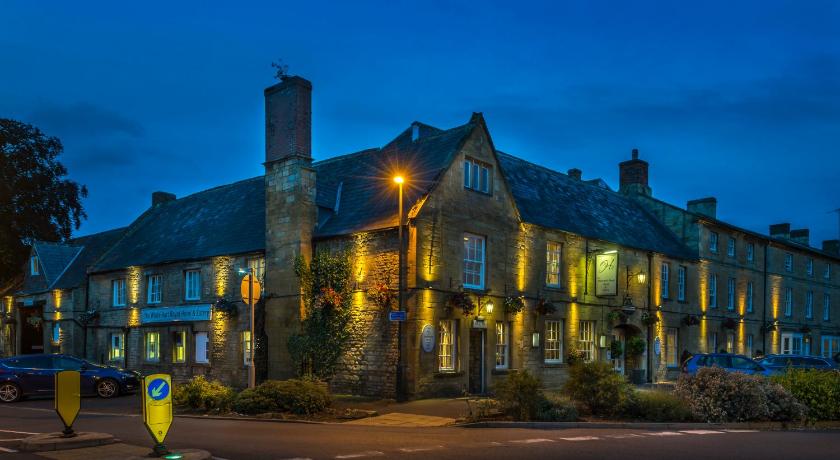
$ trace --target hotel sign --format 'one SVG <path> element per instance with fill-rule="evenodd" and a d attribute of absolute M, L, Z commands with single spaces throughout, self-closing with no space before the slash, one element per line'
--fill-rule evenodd
<path fill-rule="evenodd" d="M 211 318 L 211 304 L 200 304 L 198 305 L 191 305 L 167 307 L 155 307 L 141 309 L 140 324 L 188 321 L 209 321 Z"/>
<path fill-rule="evenodd" d="M 617 295 L 618 261 L 618 252 L 612 252 L 614 253 L 596 254 L 596 264 L 595 282 L 596 286 L 596 296 L 613 296 Z"/>

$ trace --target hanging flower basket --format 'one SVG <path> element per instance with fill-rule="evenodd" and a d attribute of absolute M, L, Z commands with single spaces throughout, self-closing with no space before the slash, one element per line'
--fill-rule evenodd
<path fill-rule="evenodd" d="M 583 363 L 585 360 L 586 355 L 582 350 L 574 349 L 570 349 L 567 355 L 567 364 L 572 365 Z"/>
<path fill-rule="evenodd" d="M 652 326 L 659 322 L 659 318 L 657 314 L 648 312 L 644 312 L 641 316 L 641 321 L 644 325 L 648 326 Z"/>
<path fill-rule="evenodd" d="M 90 323 L 96 319 L 100 317 L 98 310 L 94 309 L 86 311 L 79 316 L 79 320 L 82 324 L 86 325 Z"/>
<path fill-rule="evenodd" d="M 519 313 L 525 308 L 525 304 L 524 297 L 520 296 L 509 296 L 505 298 L 504 303 L 505 313 L 514 315 Z"/>
<path fill-rule="evenodd" d="M 800 332 L 806 334 L 810 333 L 812 330 L 810 327 L 810 326 L 805 325 L 800 328 Z"/>
<path fill-rule="evenodd" d="M 610 344 L 610 355 L 612 359 L 617 359 L 621 357 L 624 351 L 623 346 L 621 342 L 614 339 Z"/>
<path fill-rule="evenodd" d="M 629 317 L 626 313 L 621 310 L 613 310 L 608 313 L 607 317 L 610 322 L 614 324 L 626 324 Z"/>
<path fill-rule="evenodd" d="M 537 314 L 545 316 L 545 315 L 549 315 L 555 313 L 557 309 L 556 306 L 546 299 L 540 298 L 537 302 L 535 306 L 535 310 Z"/>
<path fill-rule="evenodd" d="M 476 306 L 470 295 L 464 292 L 460 292 L 452 295 L 447 302 L 447 309 L 450 313 L 454 310 L 460 310 L 465 317 L 469 317 L 475 312 Z"/>
<path fill-rule="evenodd" d="M 224 317 L 229 318 L 234 318 L 238 316 L 239 310 L 238 306 L 233 302 L 223 298 L 218 298 L 213 307 L 215 311 L 221 313 Z"/>
<path fill-rule="evenodd" d="M 727 318 L 723 323 L 722 326 L 724 329 L 728 329 L 733 330 L 737 328 L 738 324 L 738 323 L 735 319 L 731 318 Z"/>
<path fill-rule="evenodd" d="M 762 327 L 762 332 L 766 333 L 773 332 L 777 330 L 777 326 L 774 323 L 770 322 L 766 322 Z"/>
<path fill-rule="evenodd" d="M 375 284 L 366 291 L 367 299 L 385 311 L 395 311 L 397 306 L 395 301 L 396 297 L 396 294 L 386 283 L 380 282 Z"/>
<path fill-rule="evenodd" d="M 700 319 L 695 315 L 690 315 L 690 314 L 683 317 L 682 322 L 685 326 L 695 326 L 700 324 Z"/>

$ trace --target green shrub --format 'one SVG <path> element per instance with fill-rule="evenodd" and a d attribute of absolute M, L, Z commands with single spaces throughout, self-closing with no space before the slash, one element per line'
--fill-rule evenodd
<path fill-rule="evenodd" d="M 691 408 L 687 402 L 681 398 L 671 393 L 663 391 L 636 391 L 625 403 L 622 409 L 622 415 L 627 418 L 652 422 L 685 422 L 692 421 L 694 417 Z"/>
<path fill-rule="evenodd" d="M 573 402 L 568 399 L 551 394 L 544 394 L 538 403 L 535 420 L 539 421 L 556 422 L 569 422 L 578 420 L 578 412 L 576 407 Z"/>
<path fill-rule="evenodd" d="M 623 376 L 620 375 L 613 370 L 612 366 L 604 362 L 592 362 L 588 363 L 580 363 L 569 367 L 569 378 L 564 387 L 564 392 L 574 400 L 582 404 L 594 415 L 612 415 L 618 412 L 632 394 L 632 389 Z"/>
<path fill-rule="evenodd" d="M 289 412 L 301 415 L 315 414 L 324 410 L 331 402 L 330 396 L 325 384 L 316 380 L 304 379 L 291 379 L 281 381 L 269 380 L 252 389 L 247 389 L 240 393 L 234 402 L 234 408 L 237 412 L 245 414 L 254 414 L 270 412 Z"/>
<path fill-rule="evenodd" d="M 768 420 L 785 421 L 801 421 L 804 417 L 806 408 L 792 397 L 790 393 L 779 385 L 761 376 L 751 376 L 739 373 L 731 373 L 717 367 L 701 368 L 694 376 L 684 375 L 680 377 L 676 386 L 675 394 L 688 402 L 696 418 L 708 422 L 735 422 Z"/>
<path fill-rule="evenodd" d="M 185 407 L 196 410 L 202 410 L 210 412 L 224 412 L 230 410 L 234 399 L 236 395 L 234 390 L 218 381 L 208 381 L 202 376 L 198 376 L 185 383 L 173 385 L 173 401 L 176 406 Z"/>
<path fill-rule="evenodd" d="M 520 371 L 511 371 L 506 378 L 495 384 L 493 390 L 502 411 L 517 420 L 531 420 L 535 419 L 539 405 L 544 398 L 541 392 L 541 381 L 526 370 Z"/>
<path fill-rule="evenodd" d="M 813 369 L 791 369 L 781 375 L 772 377 L 772 380 L 788 390 L 797 400 L 808 408 L 808 418 L 815 420 L 840 420 L 840 371 L 828 371 Z"/>

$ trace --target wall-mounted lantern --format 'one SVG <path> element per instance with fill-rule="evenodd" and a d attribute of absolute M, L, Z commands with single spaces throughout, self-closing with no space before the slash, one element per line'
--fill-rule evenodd
<path fill-rule="evenodd" d="M 532 331 L 532 345 L 531 343 L 532 348 L 539 348 L 540 344 L 540 334 L 538 331 L 534 331 L 533 333 Z"/>

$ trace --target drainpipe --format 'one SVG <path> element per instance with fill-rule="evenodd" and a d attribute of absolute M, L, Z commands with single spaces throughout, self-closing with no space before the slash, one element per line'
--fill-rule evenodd
<path fill-rule="evenodd" d="M 88 321 L 86 321 L 83 326 L 83 359 L 87 359 L 88 355 L 87 354 L 88 327 Z M 86 288 L 84 310 L 85 315 L 89 310 L 89 302 L 90 282 L 90 278 L 88 274 L 86 274 Z"/>
<path fill-rule="evenodd" d="M 653 339 L 652 335 L 653 326 L 649 325 L 647 327 L 647 346 L 648 368 L 647 377 L 648 383 L 653 383 Z M 647 306 L 648 314 L 651 315 L 652 299 L 652 285 L 653 281 L 652 272 L 652 267 L 653 253 L 648 251 L 648 255 L 647 296 Z"/>
<path fill-rule="evenodd" d="M 767 289 L 768 285 L 768 255 L 769 241 L 764 246 L 763 275 L 763 308 L 762 317 L 763 321 L 761 326 L 762 342 L 762 351 L 765 356 L 768 354 L 767 349 L 766 338 L 767 332 L 765 327 L 767 323 L 767 301 L 768 293 Z"/>

